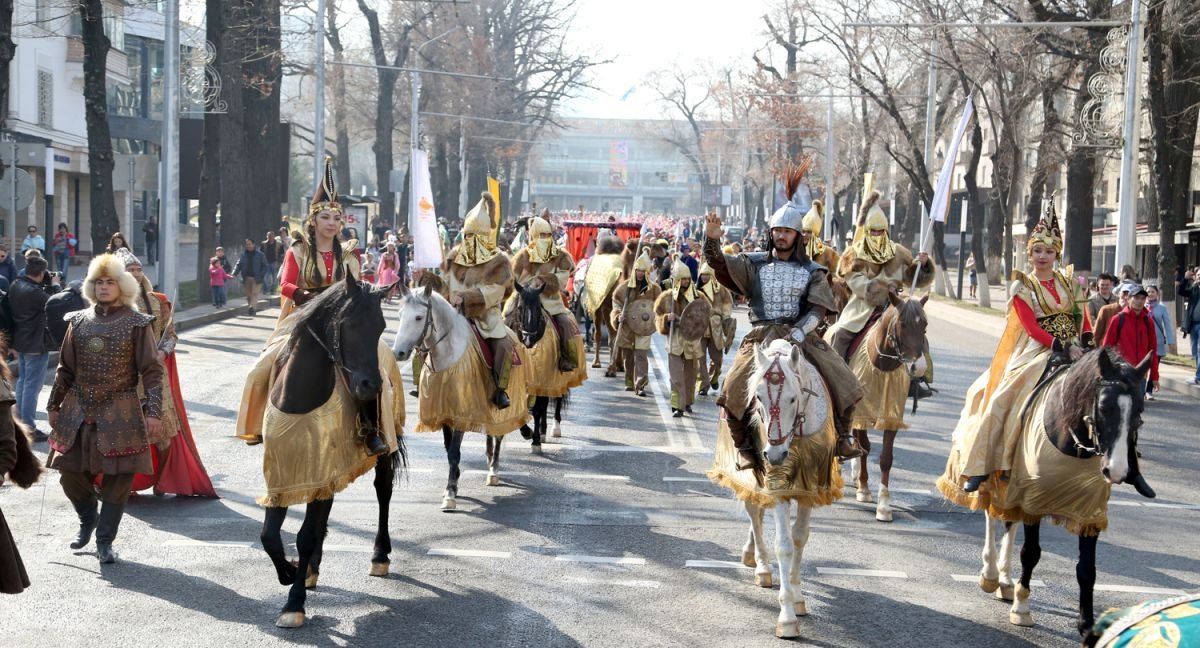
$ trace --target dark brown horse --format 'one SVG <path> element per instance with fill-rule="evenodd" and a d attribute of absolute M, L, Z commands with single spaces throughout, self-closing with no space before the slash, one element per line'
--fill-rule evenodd
<path fill-rule="evenodd" d="M 378 343 L 386 325 L 381 303 L 395 285 L 377 289 L 356 280 L 348 274 L 345 281 L 336 283 L 300 310 L 287 343 L 277 362 L 277 376 L 270 392 L 271 404 L 285 414 L 308 414 L 330 400 L 338 380 L 345 380 L 358 408 L 360 425 L 379 427 L 379 401 L 384 380 L 379 367 Z M 287 507 L 267 507 L 260 537 L 264 549 L 274 564 L 281 584 L 290 586 L 288 599 L 276 624 L 281 627 L 298 627 L 304 624 L 306 587 L 315 587 L 333 498 L 309 501 L 302 526 L 296 537 L 298 562 L 288 561 L 281 537 L 281 528 L 287 513 Z M 386 575 L 391 545 L 388 529 L 389 506 L 395 479 L 405 463 L 404 447 L 401 442 L 398 451 L 376 462 L 374 483 L 379 509 L 371 575 Z M 311 452 L 320 453 L 322 448 L 311 448 Z"/>

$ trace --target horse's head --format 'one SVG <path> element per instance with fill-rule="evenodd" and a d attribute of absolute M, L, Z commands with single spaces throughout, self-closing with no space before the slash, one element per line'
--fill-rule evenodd
<path fill-rule="evenodd" d="M 785 340 L 777 340 L 765 347 L 755 346 L 755 370 L 750 379 L 750 386 L 756 395 L 760 415 L 767 428 L 767 446 L 763 454 L 771 465 L 778 465 L 787 457 L 791 440 L 802 431 L 809 398 L 816 394 L 808 384 L 809 372 L 805 371 L 801 349 Z"/>
<path fill-rule="evenodd" d="M 910 376 L 914 378 L 925 374 L 927 370 L 925 355 L 928 346 L 926 336 L 928 321 L 923 309 L 928 297 L 904 299 L 894 292 L 890 292 L 889 297 L 892 307 L 880 323 L 884 326 L 885 346 L 892 350 L 899 362 L 905 366 Z"/>
<path fill-rule="evenodd" d="M 381 301 L 395 285 L 373 290 L 370 284 L 360 282 L 347 272 L 345 281 L 325 291 L 313 305 L 314 316 L 325 311 L 326 326 L 320 327 L 308 326 L 329 354 L 336 368 L 343 372 L 356 399 L 366 401 L 377 397 L 383 381 L 379 369 L 377 344 L 386 327 Z"/>
<path fill-rule="evenodd" d="M 518 313 L 521 338 L 526 347 L 531 348 L 542 338 L 545 330 L 545 322 L 541 300 L 542 288 L 539 282 L 535 281 L 528 285 L 517 285 L 518 297 Z"/>
<path fill-rule="evenodd" d="M 433 305 L 438 296 L 431 285 L 426 285 L 423 290 L 416 292 L 410 291 L 406 286 L 402 286 L 398 312 L 399 328 L 392 346 L 393 353 L 399 361 L 407 361 L 415 347 L 420 344 L 425 335 L 429 331 L 433 321 Z"/>
<path fill-rule="evenodd" d="M 1082 417 L 1096 454 L 1104 456 L 1103 473 L 1113 484 L 1122 484 L 1129 475 L 1130 464 L 1129 455 L 1137 450 L 1133 446 L 1143 420 L 1145 381 L 1151 368 L 1152 358 L 1148 355 L 1135 368 L 1105 348 L 1098 355 L 1099 380 L 1095 391 L 1093 412 Z"/>

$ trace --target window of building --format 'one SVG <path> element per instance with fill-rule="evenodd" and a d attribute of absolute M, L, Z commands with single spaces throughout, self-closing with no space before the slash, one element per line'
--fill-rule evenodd
<path fill-rule="evenodd" d="M 37 125 L 47 128 L 53 128 L 53 76 L 50 72 L 43 70 L 38 70 L 37 85 Z"/>
<path fill-rule="evenodd" d="M 53 15 L 51 8 L 52 0 L 36 0 L 35 13 L 35 20 L 38 25 L 44 29 L 50 30 L 50 22 Z"/>
<path fill-rule="evenodd" d="M 108 36 L 112 50 L 125 52 L 125 38 L 123 16 L 116 13 L 110 5 L 104 5 L 102 17 L 104 32 Z M 76 37 L 82 37 L 82 18 L 79 11 L 73 11 L 71 14 L 69 35 Z"/>

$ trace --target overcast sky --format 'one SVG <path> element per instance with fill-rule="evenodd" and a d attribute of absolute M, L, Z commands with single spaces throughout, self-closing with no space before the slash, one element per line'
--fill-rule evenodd
<path fill-rule="evenodd" d="M 766 8 L 767 0 L 578 0 L 578 16 L 574 24 L 572 42 L 580 51 L 593 52 L 601 59 L 614 59 L 613 63 L 598 67 L 593 73 L 593 83 L 599 88 L 566 104 L 563 111 L 571 116 L 624 118 L 659 118 L 663 110 L 643 82 L 653 71 L 678 65 L 688 67 L 700 60 L 743 67 L 750 64 L 750 55 L 765 43 L 764 27 L 761 17 Z"/>

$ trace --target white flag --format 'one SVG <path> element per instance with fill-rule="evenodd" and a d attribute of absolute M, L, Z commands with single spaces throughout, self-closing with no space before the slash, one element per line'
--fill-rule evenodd
<path fill-rule="evenodd" d="M 945 157 L 944 165 L 934 189 L 934 196 L 929 215 L 931 221 L 946 222 L 948 212 L 952 177 L 960 143 L 974 112 L 973 99 L 969 96 L 961 118 L 957 126 Z"/>
<path fill-rule="evenodd" d="M 412 152 L 412 170 L 415 190 L 410 199 L 410 211 L 415 217 L 411 218 L 414 245 L 413 260 L 416 268 L 439 268 L 443 261 L 443 251 L 433 202 L 427 154 L 418 148 Z"/>

